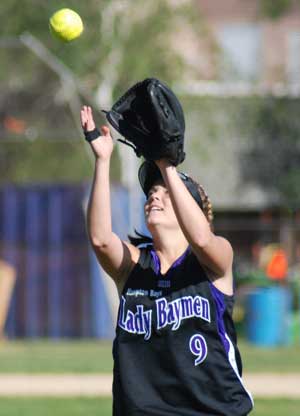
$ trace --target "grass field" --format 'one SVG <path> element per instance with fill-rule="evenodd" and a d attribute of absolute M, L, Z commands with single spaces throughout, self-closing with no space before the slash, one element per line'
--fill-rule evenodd
<path fill-rule="evenodd" d="M 247 372 L 263 372 L 296 373 L 300 373 L 300 344 L 291 346 L 271 348 L 253 346 L 245 342 L 240 342 L 239 347 L 242 356 L 244 371 Z M 299 414 L 300 416 L 300 409 Z"/>
<path fill-rule="evenodd" d="M 3 373 L 51 373 L 97 373 L 101 372 L 108 373 L 112 371 L 113 365 L 111 347 L 111 342 L 99 341 L 51 341 L 39 340 L 37 341 L 8 341 L 0 343 L 0 372 Z"/>
<path fill-rule="evenodd" d="M 60 398 L 56 399 L 40 398 L 36 399 L 28 398 L 24 399 L 16 398 L 0 398 L 0 416 L 80 416 L 84 415 L 93 416 L 111 416 L 111 399 L 104 399 L 92 398 L 88 399 L 84 398 L 64 399 Z M 299 416 L 300 400 L 283 400 L 256 400 L 255 405 L 255 410 L 251 411 L 251 416 L 280 416 L 284 415 L 291 416 Z"/>
<path fill-rule="evenodd" d="M 0 343 L 0 373 L 28 373 L 32 374 L 43 373 L 111 373 L 113 364 L 111 350 L 111 342 L 102 342 L 93 340 L 71 341 L 55 341 L 38 340 L 36 341 L 4 341 Z M 4 398 L 0 397 L 0 416 L 49 416 L 54 414 L 58 416 L 111 416 L 111 398 L 85 398 L 81 397 L 67 398 Z M 293 372 L 300 372 L 300 345 L 272 349 L 260 348 L 250 345 L 245 342 L 240 342 L 239 344 L 243 359 L 245 372 L 280 372 L 284 373 Z M 300 400 L 278 399 L 255 399 L 255 409 L 251 414 L 251 416 L 300 416 Z"/>
<path fill-rule="evenodd" d="M 32 342 L 14 341 L 4 342 L 0 343 L 0 372 L 4 372 L 15 373 L 19 372 L 32 373 L 87 373 L 112 372 L 112 365 L 111 342 L 89 341 L 60 341 L 54 342 L 41 340 Z M 244 368 L 244 372 L 300 372 L 300 345 L 270 349 L 255 347 L 244 342 L 240 342 L 239 345 L 243 360 Z"/>

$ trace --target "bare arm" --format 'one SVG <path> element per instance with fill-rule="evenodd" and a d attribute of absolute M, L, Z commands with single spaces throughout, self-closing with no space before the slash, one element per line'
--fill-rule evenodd
<path fill-rule="evenodd" d="M 128 275 L 137 261 L 139 256 L 139 249 L 128 243 L 121 240 L 112 230 L 109 175 L 111 154 L 113 150 L 113 141 L 108 127 L 104 125 L 101 129 L 101 136 L 91 142 L 91 146 L 95 156 L 95 166 L 93 182 L 88 204 L 87 221 L 87 228 L 90 240 L 95 253 L 101 265 L 104 269 L 113 279 L 119 288 L 124 284 Z M 84 106 L 81 111 L 81 119 L 82 127 L 86 130 L 91 132 L 95 127 L 91 108 Z"/>
<path fill-rule="evenodd" d="M 183 232 L 199 261 L 211 271 L 215 279 L 224 279 L 217 284 L 222 291 L 231 292 L 232 288 L 232 270 L 233 252 L 230 243 L 225 239 L 216 235 L 211 231 L 210 226 L 204 214 L 187 189 L 177 173 L 176 168 L 163 159 L 156 162 L 161 172 L 169 192 L 178 221 Z"/>

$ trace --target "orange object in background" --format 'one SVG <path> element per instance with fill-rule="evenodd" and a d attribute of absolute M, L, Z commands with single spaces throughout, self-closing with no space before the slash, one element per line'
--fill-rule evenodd
<path fill-rule="evenodd" d="M 6 130 L 10 131 L 12 133 L 17 134 L 21 134 L 25 132 L 26 128 L 26 123 L 24 120 L 11 116 L 6 116 L 3 123 Z"/>
<path fill-rule="evenodd" d="M 270 279 L 277 280 L 282 280 L 286 278 L 287 277 L 288 267 L 288 263 L 286 254 L 284 250 L 279 248 L 274 251 L 270 260 L 267 265 L 266 270 L 266 274 Z"/>

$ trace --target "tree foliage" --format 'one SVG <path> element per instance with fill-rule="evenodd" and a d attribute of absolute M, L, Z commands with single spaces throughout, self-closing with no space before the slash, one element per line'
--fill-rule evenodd
<path fill-rule="evenodd" d="M 1 39 L 13 39 L 28 31 L 36 38 L 59 60 L 70 69 L 81 88 L 85 90 L 92 97 L 97 109 L 109 107 L 115 98 L 137 81 L 150 76 L 158 77 L 170 84 L 181 79 L 185 70 L 189 67 L 174 43 L 174 38 L 184 24 L 197 34 L 203 34 L 204 27 L 200 13 L 199 7 L 195 7 L 196 1 L 180 2 L 161 0 L 152 0 L 148 2 L 141 0 L 90 0 L 86 2 L 78 0 L 50 0 L 10 0 L 0 3 Z M 58 136 L 63 137 L 62 125 L 66 121 L 59 121 L 59 114 L 65 111 L 59 97 L 63 97 L 64 87 L 59 80 L 44 63 L 40 62 L 30 51 L 18 48 L 12 49 L 6 54 L 0 49 L 2 64 L 0 70 L 0 85 L 7 96 L 18 95 L 18 115 L 23 104 L 23 110 L 33 128 L 43 120 L 52 120 L 53 131 L 59 126 Z M 51 37 L 48 26 L 48 21 L 53 12 L 65 6 L 75 10 L 82 16 L 85 28 L 82 37 L 70 43 L 63 43 Z M 31 172 L 20 176 L 37 181 L 40 176 L 34 163 L 27 163 L 27 169 Z M 0 157 L 4 160 L 11 157 L 12 147 L 18 144 L 12 144 L 1 143 Z M 61 164 L 56 176 L 65 179 L 71 177 L 71 164 Z M 38 158 L 43 143 L 36 144 L 32 143 L 27 158 Z M 13 168 L 10 172 L 6 171 L 2 178 L 10 176 L 11 180 L 19 180 Z M 78 162 L 75 151 L 65 156 L 73 160 L 73 172 Z M 60 159 L 61 146 L 59 142 L 51 145 L 52 152 L 57 148 L 57 159 Z M 22 155 L 14 152 L 14 165 L 22 164 Z M 117 177 L 119 161 L 116 155 L 114 162 L 113 169 Z M 43 134 L 44 125 L 39 131 L 37 139 L 42 141 L 47 134 Z M 14 102 L 11 109 L 16 109 L 16 100 L 9 100 Z M 52 176 L 52 170 L 48 169 L 50 180 Z M 21 103 L 22 97 L 26 97 L 26 101 Z M 45 143 L 45 155 L 48 150 Z"/>
<path fill-rule="evenodd" d="M 117 74 L 114 87 L 118 89 L 127 87 L 138 79 L 151 75 L 160 77 L 171 83 L 182 76 L 182 70 L 186 64 L 183 58 L 172 41 L 172 37 L 184 24 L 191 27 L 194 32 L 203 33 L 203 26 L 201 22 L 200 8 L 195 6 L 195 1 L 185 2 L 176 6 L 171 1 L 159 0 L 153 0 L 146 2 L 139 0 L 90 0 L 87 4 L 79 0 L 69 0 L 63 3 L 58 0 L 45 1 L 29 0 L 22 0 L 22 8 L 18 0 L 11 0 L 0 4 L 1 29 L 2 37 L 13 36 L 18 36 L 27 31 L 31 32 L 35 36 L 54 54 L 60 59 L 91 89 L 98 88 L 99 84 L 111 76 L 109 71 L 113 71 Z M 69 7 L 77 11 L 82 17 L 85 27 L 83 35 L 78 39 L 70 43 L 62 43 L 52 38 L 49 32 L 48 20 L 52 13 L 62 7 Z"/>
<path fill-rule="evenodd" d="M 288 12 L 293 4 L 293 0 L 260 0 L 260 6 L 261 12 L 264 17 L 267 17 L 275 20 L 281 17 Z"/>
<path fill-rule="evenodd" d="M 271 96 L 266 98 L 253 98 L 243 103 L 244 112 L 241 113 L 241 119 L 247 126 L 247 132 L 243 131 L 248 135 L 248 146 L 243 155 L 241 170 L 244 181 L 249 181 L 257 184 L 264 190 L 271 192 L 279 198 L 278 202 L 281 206 L 293 208 L 299 207 L 300 203 L 300 190 L 299 186 L 300 180 L 300 126 L 299 111 L 300 99 L 276 98 Z"/>

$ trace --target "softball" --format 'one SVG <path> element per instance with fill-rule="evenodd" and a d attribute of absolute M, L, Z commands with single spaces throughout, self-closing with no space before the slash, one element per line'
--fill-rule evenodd
<path fill-rule="evenodd" d="M 83 30 L 83 23 L 81 18 L 78 13 L 72 10 L 67 8 L 63 8 L 55 12 L 51 17 L 49 21 L 49 25 L 50 31 L 52 35 L 60 40 L 65 42 L 69 42 L 79 37 Z"/>

